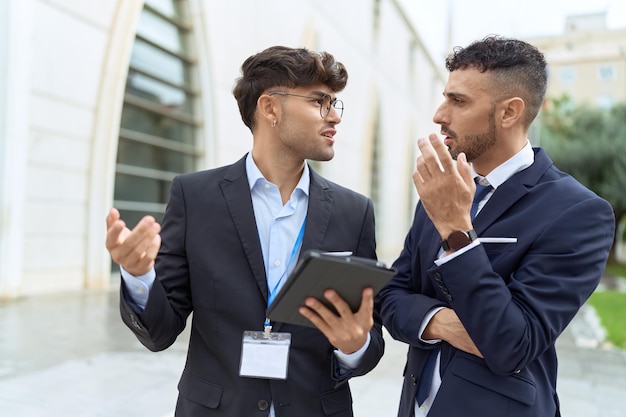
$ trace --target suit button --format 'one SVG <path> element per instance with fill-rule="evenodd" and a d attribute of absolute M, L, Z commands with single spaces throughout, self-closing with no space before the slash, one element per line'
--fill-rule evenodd
<path fill-rule="evenodd" d="M 413 385 L 415 386 L 417 385 L 416 380 L 416 378 L 414 374 L 411 374 L 410 377 Z"/>
<path fill-rule="evenodd" d="M 257 406 L 260 411 L 264 411 L 268 410 L 269 406 L 269 403 L 265 400 L 259 400 L 257 404 Z"/>
<path fill-rule="evenodd" d="M 436 281 L 438 282 L 442 282 L 442 277 L 440 273 L 438 272 L 437 271 L 434 275 Z"/>

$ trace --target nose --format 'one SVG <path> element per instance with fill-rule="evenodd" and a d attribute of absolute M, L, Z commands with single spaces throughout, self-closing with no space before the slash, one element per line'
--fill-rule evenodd
<path fill-rule="evenodd" d="M 325 119 L 327 121 L 334 124 L 338 124 L 340 123 L 342 119 L 339 114 L 339 112 L 334 106 L 330 106 L 330 110 Z"/>
<path fill-rule="evenodd" d="M 447 114 L 445 103 L 442 103 L 437 109 L 434 114 L 433 117 L 433 122 L 440 125 L 449 124 L 449 118 Z"/>

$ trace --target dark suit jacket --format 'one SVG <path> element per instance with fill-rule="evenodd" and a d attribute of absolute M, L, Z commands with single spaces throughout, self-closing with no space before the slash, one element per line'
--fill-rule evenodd
<path fill-rule="evenodd" d="M 613 239 L 614 215 L 610 205 L 567 175 L 557 170 L 543 150 L 535 149 L 535 161 L 530 167 L 514 175 L 497 189 L 473 222 L 478 237 L 518 238 L 516 243 L 484 243 L 438 267 L 434 263 L 440 249 L 441 238 L 421 206 L 417 208 L 413 225 L 406 239 L 404 248 L 394 265 L 399 272 L 380 294 L 382 321 L 393 337 L 409 344 L 399 416 L 413 417 L 417 383 L 431 347 L 418 340 L 418 329 L 428 311 L 439 306 L 453 308 L 485 359 L 461 352 L 445 342 L 441 343 L 441 385 L 428 417 L 480 416 L 485 417 L 553 417 L 559 406 L 556 390 L 557 364 L 555 341 L 599 283 Z"/>
<path fill-rule="evenodd" d="M 138 315 L 126 301 L 122 285 L 121 312 L 123 320 L 149 350 L 158 351 L 169 347 L 184 328 L 188 316 L 193 312 L 187 362 L 179 383 L 179 396 L 176 408 L 176 416 L 223 416 L 236 417 L 267 416 L 272 400 L 277 416 L 352 416 L 352 401 L 347 378 L 362 375 L 373 369 L 383 354 L 382 324 L 379 316 L 375 313 L 375 325 L 371 332 L 371 342 L 358 368 L 340 379 L 333 378 L 336 361 L 334 349 L 320 331 L 314 328 L 277 323 L 272 330 L 292 333 L 287 381 L 239 377 L 242 338 L 244 330 L 262 330 L 266 312 L 268 291 L 263 260 L 246 172 L 245 157 L 233 165 L 179 176 L 173 181 L 169 203 L 162 224 L 162 244 L 155 267 L 157 276 L 144 312 Z M 301 253 L 308 249 L 331 251 L 351 251 L 354 255 L 376 258 L 373 204 L 368 198 L 323 179 L 311 170 L 310 194 L 306 226 Z"/>

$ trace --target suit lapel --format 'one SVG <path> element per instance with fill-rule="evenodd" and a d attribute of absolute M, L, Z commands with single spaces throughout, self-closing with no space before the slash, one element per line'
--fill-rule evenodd
<path fill-rule="evenodd" d="M 506 211 L 520 199 L 528 193 L 529 189 L 536 185 L 543 174 L 552 166 L 552 162 L 545 152 L 541 149 L 535 149 L 535 160 L 531 166 L 515 174 L 496 189 L 494 193 L 473 221 L 474 228 L 479 236 Z"/>
<path fill-rule="evenodd" d="M 268 292 L 264 264 L 252 202 L 249 185 L 247 178 L 244 158 L 231 166 L 224 177 L 220 182 L 220 186 L 228 207 L 233 222 L 238 234 L 252 272 L 265 299 L 267 302 Z"/>
<path fill-rule="evenodd" d="M 302 247 L 300 254 L 303 254 L 306 250 L 322 248 L 331 215 L 333 200 L 332 190 L 329 183 L 323 178 L 310 169 L 310 176 L 309 199 L 305 232 Z"/>

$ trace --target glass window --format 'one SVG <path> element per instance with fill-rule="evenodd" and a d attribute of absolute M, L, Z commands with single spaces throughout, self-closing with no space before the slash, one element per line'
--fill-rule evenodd
<path fill-rule="evenodd" d="M 172 181 L 161 180 L 128 174 L 117 173 L 116 178 L 115 191 L 120 200 L 132 202 L 154 203 L 161 204 L 166 204 L 169 196 L 169 188 Z"/>
<path fill-rule="evenodd" d="M 145 0 L 145 5 L 156 10 L 166 16 L 172 18 L 176 18 L 181 15 L 180 10 L 180 1 L 164 0 Z"/>
<path fill-rule="evenodd" d="M 560 78 L 560 82 L 565 85 L 570 85 L 575 83 L 576 81 L 576 72 L 575 68 L 571 67 L 563 67 L 565 68 L 561 68 L 559 76 Z"/>
<path fill-rule="evenodd" d="M 119 138 L 117 163 L 175 173 L 189 172 L 194 169 L 195 157 L 184 152 L 180 152 L 154 145 L 135 141 L 123 138 Z"/>
<path fill-rule="evenodd" d="M 132 50 L 121 118 L 121 126 L 118 147 L 114 192 L 114 206 L 119 209 L 122 217 L 131 228 L 144 216 L 151 215 L 161 222 L 169 196 L 169 190 L 174 176 L 196 169 L 200 148 L 195 139 L 198 122 L 194 116 L 194 104 L 198 98 L 191 81 L 191 73 L 195 70 L 188 43 L 191 28 L 186 23 L 180 11 L 189 4 L 182 0 L 146 0 L 138 25 L 136 38 Z"/>
<path fill-rule="evenodd" d="M 169 117 L 166 112 L 158 112 L 139 107 L 131 103 L 127 103 L 122 110 L 121 126 L 125 128 L 183 143 L 190 144 L 194 143 L 194 125 L 190 123 L 178 120 L 173 117 L 173 112 Z"/>
<path fill-rule="evenodd" d="M 137 34 L 156 44 L 173 52 L 178 53 L 184 53 L 184 31 L 169 21 L 154 13 L 147 9 L 143 9 L 140 18 Z"/>
<path fill-rule="evenodd" d="M 175 85 L 182 86 L 186 85 L 189 81 L 188 70 L 189 68 L 181 58 L 166 52 L 140 39 L 136 39 L 131 56 L 131 67 L 140 70 L 145 73 L 157 76 Z"/>
<path fill-rule="evenodd" d="M 610 82 L 614 80 L 615 75 L 615 70 L 613 65 L 609 64 L 604 64 L 599 66 L 598 70 L 598 74 L 600 81 L 606 82 Z"/>
<path fill-rule="evenodd" d="M 180 88 L 176 88 L 171 85 L 148 76 L 144 75 L 133 70 L 130 70 L 127 80 L 126 92 L 134 96 L 148 100 L 168 108 L 180 111 L 191 115 L 192 107 L 192 96 L 186 91 Z"/>

